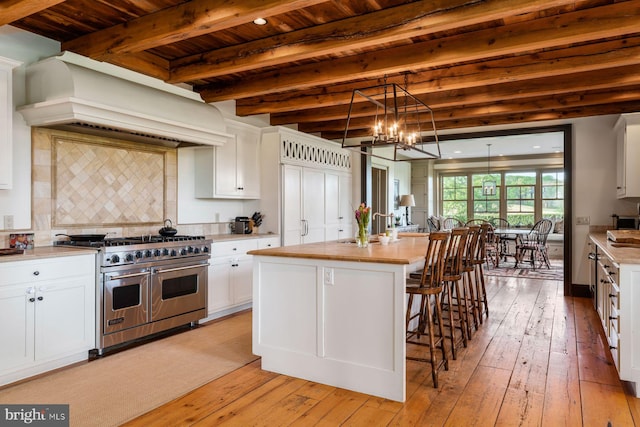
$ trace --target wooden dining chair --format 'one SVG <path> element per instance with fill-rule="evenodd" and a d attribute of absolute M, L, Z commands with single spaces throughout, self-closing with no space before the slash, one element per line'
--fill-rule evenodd
<path fill-rule="evenodd" d="M 459 219 L 450 217 L 451 218 L 448 218 L 444 219 L 443 223 L 442 228 L 446 230 L 450 230 L 457 227 L 463 227 L 464 223 L 460 220 Z"/>
<path fill-rule="evenodd" d="M 429 358 L 415 355 L 415 349 L 407 350 L 407 359 L 430 363 L 434 387 L 438 388 L 438 371 L 443 367 L 448 371 L 448 362 L 440 301 L 440 296 L 443 289 L 443 276 L 445 268 L 445 255 L 450 233 L 446 232 L 434 232 L 429 234 L 429 241 L 426 252 L 424 266 L 419 279 L 408 277 L 406 281 L 406 291 L 408 295 L 406 317 L 406 343 L 410 346 L 429 347 Z M 437 356 L 437 350 L 439 346 L 441 354 L 439 362 Z M 418 307 L 414 314 L 414 305 Z"/>
<path fill-rule="evenodd" d="M 547 237 L 551 230 L 553 224 L 551 220 L 547 219 L 542 219 L 535 223 L 528 235 L 524 235 L 516 246 L 516 260 L 515 267 L 517 268 L 518 264 L 525 261 L 525 253 L 529 252 L 529 261 L 535 271 L 536 268 L 536 261 L 540 260 L 541 267 L 543 263 L 550 269 L 550 263 L 547 250 Z"/>

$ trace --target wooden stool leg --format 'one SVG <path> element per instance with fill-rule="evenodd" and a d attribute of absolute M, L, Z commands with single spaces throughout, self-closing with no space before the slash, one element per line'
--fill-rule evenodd
<path fill-rule="evenodd" d="M 441 339 L 440 340 L 440 345 L 442 357 L 444 364 L 445 370 L 449 370 L 447 353 L 446 351 L 444 330 L 442 318 L 442 309 L 436 294 L 435 298 L 435 306 L 436 310 L 437 322 Z"/>
<path fill-rule="evenodd" d="M 483 267 L 481 264 L 477 266 L 476 275 L 476 279 L 478 302 L 478 306 L 480 323 L 482 324 L 483 315 L 486 315 L 487 318 L 489 314 L 488 305 L 488 299 L 486 291 L 484 271 L 483 272 Z"/>
<path fill-rule="evenodd" d="M 467 271 L 465 275 L 465 279 L 463 289 L 465 302 L 465 306 L 467 310 L 467 323 L 468 339 L 471 339 L 471 333 L 472 335 L 471 327 L 472 323 L 474 325 L 476 330 L 478 330 L 478 320 L 476 306 L 474 302 L 475 298 L 474 295 L 473 276 L 471 271 Z"/>
<path fill-rule="evenodd" d="M 457 303 L 459 328 L 460 328 L 463 345 L 466 349 L 468 342 L 468 335 L 466 331 L 467 326 L 467 322 L 466 318 L 467 314 L 463 304 L 464 298 L 461 292 L 460 287 L 460 281 L 458 280 L 453 283 L 452 285 L 455 290 L 455 294 Z M 451 303 L 451 297 L 450 299 L 450 305 Z M 456 326 L 452 326 L 453 329 Z"/>

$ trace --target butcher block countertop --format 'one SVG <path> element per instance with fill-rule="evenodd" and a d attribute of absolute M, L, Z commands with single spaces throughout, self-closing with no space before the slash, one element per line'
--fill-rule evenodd
<path fill-rule="evenodd" d="M 600 248 L 615 262 L 619 264 L 640 264 L 640 244 L 626 243 L 616 243 L 607 239 L 607 233 L 603 232 L 601 233 L 591 233 L 589 236 L 592 241 Z"/>
<path fill-rule="evenodd" d="M 377 241 L 370 242 L 368 248 L 358 248 L 357 244 L 351 241 L 333 241 L 287 246 L 248 251 L 248 254 L 253 255 L 296 258 L 318 259 L 357 262 L 363 262 L 397 264 L 412 264 L 423 260 L 426 253 L 428 239 L 425 234 L 420 234 L 414 237 L 400 235 L 399 239 L 383 246 Z"/>
<path fill-rule="evenodd" d="M 8 262 L 30 260 L 46 258 L 72 256 L 81 255 L 89 253 L 95 253 L 98 251 L 94 248 L 90 248 L 82 247 L 84 248 L 59 246 L 44 246 L 40 247 L 36 247 L 33 249 L 25 250 L 23 254 L 9 255 L 4 255 L 0 256 L 0 262 Z"/>

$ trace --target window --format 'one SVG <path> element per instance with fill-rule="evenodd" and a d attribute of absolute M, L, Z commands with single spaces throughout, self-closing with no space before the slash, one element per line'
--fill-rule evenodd
<path fill-rule="evenodd" d="M 453 175 L 440 175 L 441 198 L 440 211 L 443 216 L 456 218 L 464 222 L 469 218 L 489 220 L 495 218 L 505 218 L 512 227 L 530 227 L 538 220 L 542 218 L 564 218 L 564 171 L 557 169 L 527 169 L 519 171 L 514 170 L 493 172 L 491 177 L 496 183 L 496 194 L 488 196 L 483 195 L 482 188 L 483 181 L 487 181 L 487 174 L 478 172 L 460 173 Z"/>
<path fill-rule="evenodd" d="M 534 170 L 533 172 L 521 172 L 505 173 L 506 199 L 506 218 L 510 225 L 531 227 L 535 222 L 535 212 L 536 184 L 537 174 Z"/>
<path fill-rule="evenodd" d="M 465 222 L 467 217 L 467 208 L 468 190 L 467 185 L 468 179 L 466 175 L 458 175 L 456 176 L 445 176 L 441 178 L 442 210 L 442 215 L 446 217 L 453 217 Z"/>
<path fill-rule="evenodd" d="M 471 218 L 487 220 L 501 216 L 500 215 L 501 179 L 501 174 L 491 174 L 491 181 L 495 181 L 496 185 L 496 191 L 494 195 L 486 196 L 483 193 L 483 182 L 487 180 L 488 176 L 487 174 L 474 174 L 472 177 L 473 208 Z"/>
<path fill-rule="evenodd" d="M 556 218 L 564 218 L 564 171 L 554 171 L 552 172 L 542 172 L 542 217 L 547 218 L 555 217 Z"/>

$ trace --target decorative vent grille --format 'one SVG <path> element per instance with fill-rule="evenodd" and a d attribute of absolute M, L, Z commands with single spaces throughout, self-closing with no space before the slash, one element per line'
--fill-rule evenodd
<path fill-rule="evenodd" d="M 304 165 L 348 171 L 351 171 L 351 153 L 347 150 L 345 150 L 340 147 L 334 147 L 317 143 L 310 141 L 296 141 L 286 137 L 281 140 L 282 147 L 281 154 L 281 161 L 284 163 Z"/>

